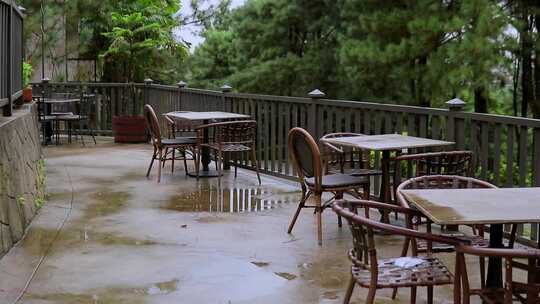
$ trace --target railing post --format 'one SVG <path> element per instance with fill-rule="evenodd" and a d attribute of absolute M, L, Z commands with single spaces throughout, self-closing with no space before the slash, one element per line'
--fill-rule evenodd
<path fill-rule="evenodd" d="M 540 128 L 533 128 L 533 142 L 534 146 L 533 153 L 533 183 L 535 187 L 540 187 Z"/>
<path fill-rule="evenodd" d="M 153 80 L 149 78 L 147 78 L 143 80 L 145 85 L 144 88 L 144 94 L 143 92 L 144 99 L 143 104 L 149 104 L 150 102 L 150 89 L 153 82 Z"/>
<path fill-rule="evenodd" d="M 308 130 L 313 137 L 317 139 L 318 137 L 318 131 L 319 123 L 317 118 L 318 111 L 317 113 L 318 107 L 318 100 L 323 98 L 327 95 L 321 91 L 317 89 L 314 90 L 308 93 L 308 98 L 309 96 L 312 100 L 309 111 L 309 116 L 310 118 L 308 122 Z"/>
<path fill-rule="evenodd" d="M 230 101 L 230 106 L 227 106 L 227 100 L 226 96 L 232 89 L 231 85 L 225 84 L 220 87 L 220 89 L 222 93 L 222 105 L 221 110 L 227 112 L 225 111 L 233 112 L 233 108 L 232 101 Z M 229 153 L 225 153 L 224 162 L 223 166 L 224 170 L 229 170 L 231 161 Z M 234 156 L 233 161 L 236 162 L 238 161 L 238 158 Z"/>
<path fill-rule="evenodd" d="M 222 93 L 222 111 L 228 111 L 232 112 L 233 110 L 233 105 L 231 100 L 230 105 L 231 106 L 227 107 L 227 101 L 226 97 L 227 93 L 231 92 L 232 88 L 230 85 L 226 84 L 224 84 L 224 85 L 220 87 L 220 89 Z"/>
<path fill-rule="evenodd" d="M 456 117 L 456 112 L 461 112 L 466 104 L 464 101 L 458 98 L 453 99 L 446 102 L 446 104 L 450 111 L 448 118 L 447 125 L 447 140 L 456 142 L 456 146 L 458 149 L 462 149 L 464 144 L 464 124 L 463 120 Z"/>
<path fill-rule="evenodd" d="M 50 79 L 48 78 L 43 78 L 41 81 L 41 87 L 42 91 L 41 93 L 43 97 L 44 98 L 48 98 L 51 96 L 49 83 L 50 81 Z"/>
<path fill-rule="evenodd" d="M 13 65 L 13 53 L 12 55 L 13 47 L 13 31 L 13 1 L 10 1 L 8 13 L 7 38 L 7 70 L 7 94 L 8 104 L 3 107 L 3 116 L 12 116 L 13 104 L 12 96 L 13 94 L 13 84 L 12 86 L 13 78 L 13 73 L 12 69 Z"/>
<path fill-rule="evenodd" d="M 183 99 L 182 92 L 183 94 L 183 89 L 187 87 L 187 83 L 184 81 L 182 80 L 177 83 L 178 89 L 178 102 L 175 108 L 177 109 L 175 110 L 180 110 L 180 111 L 184 110 L 183 103 Z"/>

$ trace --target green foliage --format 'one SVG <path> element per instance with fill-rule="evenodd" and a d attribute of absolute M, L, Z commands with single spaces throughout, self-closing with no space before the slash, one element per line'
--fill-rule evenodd
<path fill-rule="evenodd" d="M 25 202 L 25 197 L 23 195 L 19 195 L 17 198 L 17 203 L 18 201 L 19 205 L 24 206 L 26 201 Z"/>
<path fill-rule="evenodd" d="M 35 205 L 38 209 L 42 207 L 45 203 L 47 195 L 46 192 L 45 185 L 46 181 L 45 166 L 45 161 L 41 158 L 37 163 L 37 168 L 36 189 L 37 191 L 35 201 Z"/>
<path fill-rule="evenodd" d="M 351 99 L 366 99 L 389 100 L 404 104 L 427 106 L 443 106 L 444 102 L 455 97 L 469 100 L 472 106 L 476 96 L 484 96 L 491 108 L 508 110 L 511 102 L 507 80 L 512 77 L 511 57 L 507 54 L 516 44 L 516 37 L 507 29 L 513 20 L 504 7 L 495 2 L 487 0 L 455 1 L 436 1 L 426 0 L 412 1 L 342 0 L 338 1 L 270 0 L 249 0 L 241 7 L 229 12 L 220 25 L 207 27 L 204 32 L 205 42 L 197 48 L 190 60 L 191 83 L 211 89 L 229 81 L 237 91 L 305 96 L 312 88 L 319 88 L 332 97 Z"/>
<path fill-rule="evenodd" d="M 101 34 L 109 40 L 108 48 L 99 57 L 105 59 L 106 64 L 111 64 L 118 68 L 124 67 L 125 81 L 136 81 L 140 82 L 146 77 L 152 77 L 158 80 L 173 71 L 166 69 L 170 61 L 184 57 L 187 53 L 184 45 L 177 42 L 173 35 L 173 29 L 179 25 L 178 19 L 174 17 L 179 8 L 178 1 L 162 1 L 138 0 L 124 6 L 120 6 L 120 10 L 111 12 L 111 29 Z"/>
<path fill-rule="evenodd" d="M 25 88 L 29 85 L 30 81 L 30 78 L 33 72 L 33 68 L 31 64 L 27 62 L 23 62 L 23 87 Z"/>

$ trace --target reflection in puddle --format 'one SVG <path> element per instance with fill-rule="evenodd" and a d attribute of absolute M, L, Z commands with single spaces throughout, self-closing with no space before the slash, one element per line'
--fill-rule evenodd
<path fill-rule="evenodd" d="M 169 294 L 177 290 L 179 281 L 177 278 L 169 281 L 155 283 L 148 286 L 134 287 L 114 287 L 96 290 L 91 290 L 87 293 L 81 294 L 65 292 L 64 293 L 36 294 L 28 293 L 24 298 L 44 300 L 48 302 L 61 303 L 94 303 L 98 304 L 105 303 L 145 303 L 144 296 L 148 296 Z"/>
<path fill-rule="evenodd" d="M 161 208 L 166 209 L 184 212 L 238 212 L 253 212 L 266 210 L 274 208 L 278 206 L 282 203 L 297 202 L 300 198 L 299 192 L 285 192 L 267 188 L 211 188 L 207 189 L 201 189 L 192 192 L 179 194 L 171 197 Z"/>

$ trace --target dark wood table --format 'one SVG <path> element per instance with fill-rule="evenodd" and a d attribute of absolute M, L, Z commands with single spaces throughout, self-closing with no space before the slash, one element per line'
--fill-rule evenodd
<path fill-rule="evenodd" d="M 175 120 L 185 120 L 189 121 L 193 123 L 200 122 L 207 124 L 211 122 L 230 120 L 250 119 L 251 117 L 248 115 L 235 113 L 214 111 L 215 112 L 171 112 L 163 114 Z M 203 147 L 201 160 L 202 164 L 202 169 L 199 173 L 199 177 L 214 177 L 218 176 L 218 171 L 209 169 L 210 159 L 210 152 L 207 147 Z M 203 138 L 204 142 L 208 143 L 209 139 L 208 129 L 204 129 Z M 187 174 L 193 177 L 196 176 L 196 173 L 189 172 L 191 173 Z"/>
<path fill-rule="evenodd" d="M 495 189 L 441 189 L 405 190 L 401 192 L 410 203 L 435 223 L 440 225 L 481 224 L 490 224 L 490 248 L 503 248 L 503 224 L 530 223 L 540 222 L 540 188 L 497 188 Z M 502 258 L 489 258 L 486 286 L 493 288 L 502 288 Z"/>
<path fill-rule="evenodd" d="M 379 198 L 381 202 L 390 202 L 391 198 L 390 179 L 389 173 L 390 171 L 389 164 L 391 159 L 390 156 L 390 152 L 395 151 L 401 151 L 404 149 L 408 149 L 454 145 L 454 142 L 445 141 L 395 134 L 384 134 L 382 135 L 370 135 L 362 136 L 346 137 L 327 139 L 327 141 L 335 145 L 345 146 L 357 148 L 365 150 L 382 151 L 381 168 L 382 174 L 382 178 Z"/>

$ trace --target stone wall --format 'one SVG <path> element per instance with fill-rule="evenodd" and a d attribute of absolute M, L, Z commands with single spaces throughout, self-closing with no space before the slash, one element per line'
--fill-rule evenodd
<path fill-rule="evenodd" d="M 0 117 L 0 257 L 6 253 L 23 235 L 26 228 L 43 202 L 44 196 L 44 164 L 41 158 L 42 154 L 39 135 L 39 128 L 36 113 L 37 109 L 35 104 L 26 104 L 21 109 L 15 110 L 12 117 Z"/>

